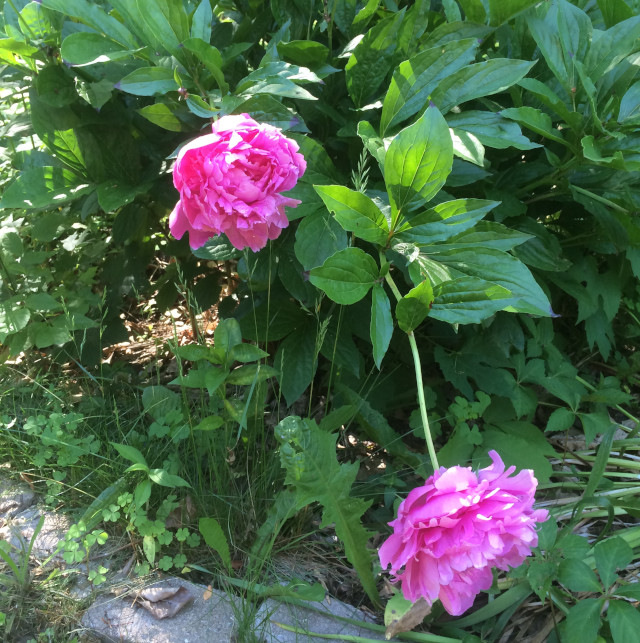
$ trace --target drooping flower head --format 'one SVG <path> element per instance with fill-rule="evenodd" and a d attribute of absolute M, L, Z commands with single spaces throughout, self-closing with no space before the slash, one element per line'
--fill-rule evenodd
<path fill-rule="evenodd" d="M 406 599 L 413 602 L 423 596 L 430 604 L 440 599 L 448 614 L 459 615 L 471 607 L 477 594 L 492 587 L 492 567 L 503 570 L 519 566 L 537 544 L 536 523 L 543 522 L 549 517 L 547 510 L 533 510 L 533 503 L 537 482 L 531 470 L 523 470 L 513 477 L 514 467 L 507 469 L 497 453 L 490 450 L 492 465 L 475 473 L 468 467 L 439 468 L 421 487 L 413 489 L 399 507 L 397 519 L 391 522 L 394 532 L 379 549 L 379 556 L 383 569 L 390 565 L 396 580 L 401 582 L 401 591 Z"/>
<path fill-rule="evenodd" d="M 214 236 L 224 233 L 237 249 L 248 247 L 255 251 L 264 247 L 269 239 L 275 239 L 288 224 L 284 206 L 295 207 L 301 202 L 280 194 L 293 188 L 306 169 L 306 163 L 296 142 L 284 136 L 280 130 L 268 124 L 259 124 L 246 114 L 222 116 L 213 125 L 211 134 L 204 135 L 190 142 L 181 149 L 173 170 L 174 185 L 180 194 L 180 199 L 170 216 L 169 223 L 172 235 L 179 239 L 188 231 L 190 247 L 195 250 Z"/>

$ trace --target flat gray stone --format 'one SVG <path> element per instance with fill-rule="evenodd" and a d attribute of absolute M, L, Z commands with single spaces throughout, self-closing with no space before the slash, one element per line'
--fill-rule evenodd
<path fill-rule="evenodd" d="M 2 480 L 0 483 L 0 519 L 6 520 L 10 519 L 35 503 L 37 495 L 26 486 L 11 480 Z"/>
<path fill-rule="evenodd" d="M 194 601 L 172 617 L 158 620 L 146 609 L 132 603 L 133 599 L 131 595 L 117 597 L 101 597 L 86 611 L 82 619 L 82 625 L 98 640 L 113 643 L 200 643 L 208 642 L 232 643 L 236 622 L 234 606 L 235 599 L 230 599 L 227 594 L 216 590 L 208 590 L 211 596 L 205 601 L 206 587 L 177 578 L 167 578 L 152 584 L 150 587 L 163 586 L 177 587 L 184 586 L 194 595 Z"/>
<path fill-rule="evenodd" d="M 345 617 L 362 621 L 373 622 L 370 616 L 358 609 L 333 598 L 327 598 L 321 603 L 314 603 L 321 611 L 268 599 L 261 606 L 256 615 L 256 631 L 260 633 L 266 643 L 317 643 L 319 639 L 305 634 L 289 631 L 280 627 L 275 623 L 280 623 L 313 633 L 320 634 L 359 636 L 375 640 L 385 640 L 384 632 L 378 632 L 337 620 L 334 616 Z"/>

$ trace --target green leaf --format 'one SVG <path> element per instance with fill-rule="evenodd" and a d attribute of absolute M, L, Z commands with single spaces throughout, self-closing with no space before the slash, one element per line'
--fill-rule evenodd
<path fill-rule="evenodd" d="M 409 212 L 415 207 L 432 199 L 444 184 L 451 170 L 453 159 L 453 145 L 447 124 L 440 112 L 435 107 L 429 107 L 423 116 L 412 125 L 401 131 L 393 140 L 385 156 L 384 175 L 392 206 L 395 212 Z"/>
<path fill-rule="evenodd" d="M 226 382 L 231 385 L 250 385 L 264 381 L 279 374 L 277 370 L 267 365 L 261 364 L 247 364 L 234 369 L 226 377 Z"/>
<path fill-rule="evenodd" d="M 16 306 L 13 301 L 0 303 L 0 341 L 4 342 L 6 335 L 15 333 L 26 327 L 31 317 L 31 314 L 28 308 L 20 306 Z"/>
<path fill-rule="evenodd" d="M 511 312 L 526 312 L 532 314 L 546 316 L 551 315 L 551 307 L 547 297 L 535 280 L 528 268 L 517 259 L 511 255 L 501 251 L 489 248 L 485 248 L 444 250 L 442 253 L 438 252 L 438 245 L 429 246 L 429 258 L 444 265 L 451 271 L 452 278 L 464 275 L 477 277 L 501 286 L 512 292 L 512 299 L 504 300 L 502 309 Z"/>
<path fill-rule="evenodd" d="M 392 128 L 422 110 L 432 92 L 440 81 L 467 65 L 474 60 L 479 43 L 477 37 L 463 40 L 453 41 L 426 50 L 399 65 L 393 74 L 390 85 L 384 100 L 380 126 L 381 134 L 384 135 L 388 129 Z"/>
<path fill-rule="evenodd" d="M 172 488 L 179 487 L 190 487 L 191 485 L 178 475 L 171 474 L 163 469 L 151 469 L 148 473 L 150 480 L 161 486 Z"/>
<path fill-rule="evenodd" d="M 459 113 L 451 113 L 447 115 L 447 123 L 457 131 L 462 130 L 473 134 L 483 145 L 497 149 L 504 149 L 511 147 L 521 150 L 527 150 L 540 147 L 538 143 L 533 143 L 523 135 L 518 124 L 505 118 L 501 114 L 482 111 L 466 110 Z"/>
<path fill-rule="evenodd" d="M 383 82 L 388 71 L 393 64 L 398 44 L 398 35 L 405 13 L 405 9 L 402 10 L 383 20 L 370 30 L 356 46 L 345 67 L 345 74 L 348 91 L 357 107 L 362 107 Z"/>
<path fill-rule="evenodd" d="M 143 389 L 142 396 L 142 403 L 144 411 L 150 415 L 153 419 L 157 420 L 166 416 L 169 412 L 180 409 L 181 405 L 181 400 L 179 394 L 163 386 L 151 386 Z"/>
<path fill-rule="evenodd" d="M 383 358 L 387 351 L 393 332 L 393 320 L 391 314 L 390 302 L 382 284 L 374 284 L 372 291 L 372 301 L 370 331 L 370 336 L 373 348 L 373 355 L 376 366 L 379 370 Z"/>
<path fill-rule="evenodd" d="M 231 570 L 231 558 L 229 546 L 227 539 L 218 521 L 213 518 L 204 517 L 199 519 L 199 531 L 207 545 L 212 549 L 216 551 L 222 560 L 227 570 Z"/>
<path fill-rule="evenodd" d="M 246 343 L 242 343 L 233 347 L 230 352 L 230 359 L 234 361 L 245 362 L 254 362 L 269 356 L 269 354 L 255 345 Z"/>
<path fill-rule="evenodd" d="M 223 426 L 224 422 L 223 418 L 217 415 L 213 415 L 204 418 L 192 429 L 195 431 L 210 431 L 215 430 Z"/>
<path fill-rule="evenodd" d="M 484 156 L 485 152 L 484 147 L 474 135 L 466 131 L 462 130 L 450 129 L 453 146 L 453 151 L 455 155 L 462 159 L 475 164 L 484 168 Z"/>
<path fill-rule="evenodd" d="M 70 331 L 65 328 L 51 325 L 46 323 L 38 322 L 34 323 L 32 322 L 29 328 L 29 332 L 36 347 L 41 349 L 56 345 L 61 346 L 71 339 Z"/>
<path fill-rule="evenodd" d="M 326 185 L 321 186 L 314 186 L 315 191 L 319 194 L 329 211 L 334 213 L 336 219 L 343 229 L 366 241 L 382 245 L 386 243 L 389 232 L 388 223 L 382 212 L 369 197 L 362 193 L 354 191 L 339 185 Z"/>
<path fill-rule="evenodd" d="M 171 91 L 177 91 L 179 88 L 174 77 L 174 73 L 172 69 L 161 67 L 143 67 L 133 71 L 120 80 L 114 87 L 127 93 L 139 96 L 153 96 L 159 94 L 165 94 Z"/>
<path fill-rule="evenodd" d="M 640 630 L 640 614 L 637 607 L 624 601 L 616 600 L 611 600 L 609 604 L 607 615 L 612 637 L 614 643 L 628 643 L 636 639 Z"/>
<path fill-rule="evenodd" d="M 629 544 L 621 537 L 611 537 L 596 544 L 594 548 L 594 555 L 598 572 L 606 590 L 609 589 L 617 579 L 617 569 L 624 570 L 634 557 L 633 551 Z"/>
<path fill-rule="evenodd" d="M 490 21 L 489 24 L 493 26 L 498 26 L 509 20 L 522 11 L 536 4 L 538 0 L 488 0 Z"/>
<path fill-rule="evenodd" d="M 594 571 L 582 560 L 572 558 L 561 561 L 558 571 L 558 580 L 571 591 L 580 592 L 602 592 L 602 587 Z"/>
<path fill-rule="evenodd" d="M 137 484 L 134 493 L 134 500 L 136 507 L 141 508 L 143 507 L 150 497 L 152 488 L 151 482 L 148 478 Z"/>
<path fill-rule="evenodd" d="M 26 297 L 25 302 L 26 306 L 31 310 L 48 312 L 62 309 L 62 306 L 60 302 L 49 294 L 45 292 L 30 294 Z"/>
<path fill-rule="evenodd" d="M 604 598 L 587 598 L 580 601 L 570 609 L 566 619 L 566 626 L 562 640 L 567 643 L 595 643 L 598 638 L 598 633 L 602 623 L 600 616 L 604 603 Z"/>
<path fill-rule="evenodd" d="M 335 523 L 335 531 L 345 550 L 346 557 L 355 569 L 366 593 L 374 604 L 380 604 L 372 569 L 372 554 L 366 545 L 370 534 L 361 524 L 361 518 L 371 503 L 349 496 L 359 468 L 357 463 L 338 464 L 336 457 L 336 444 L 337 434 L 322 432 L 312 420 L 302 420 L 298 417 L 292 416 L 281 421 L 275 429 L 276 438 L 280 444 L 281 465 L 286 471 L 285 484 L 290 485 L 296 489 L 296 505 L 299 510 L 313 502 L 319 502 L 323 508 L 321 528 Z"/>
<path fill-rule="evenodd" d="M 636 601 L 640 601 L 640 583 L 632 582 L 628 585 L 618 586 L 614 591 L 615 595 L 633 599 Z"/>
<path fill-rule="evenodd" d="M 38 99 L 50 107 L 61 108 L 71 104 L 76 100 L 77 96 L 72 77 L 69 74 L 63 67 L 58 66 L 48 65 L 39 72 L 35 80 L 35 88 L 38 94 Z"/>
<path fill-rule="evenodd" d="M 217 48 L 201 39 L 192 37 L 183 42 L 183 46 L 188 50 L 195 54 L 198 59 L 202 62 L 213 77 L 221 91 L 223 96 L 228 92 L 229 86 L 225 79 L 222 71 L 223 61 L 222 56 Z"/>
<path fill-rule="evenodd" d="M 130 185 L 118 180 L 111 180 L 101 183 L 98 187 L 97 192 L 98 202 L 101 208 L 106 212 L 113 212 L 133 201 L 140 194 L 147 193 L 152 184 L 148 183 L 138 183 L 134 185 Z"/>
<path fill-rule="evenodd" d="M 552 127 L 551 118 L 545 113 L 538 109 L 531 107 L 521 107 L 519 108 L 509 108 L 501 111 L 502 116 L 510 119 L 544 137 L 563 144 L 568 145 L 564 140 L 558 130 Z"/>
<path fill-rule="evenodd" d="M 146 557 L 150 564 L 154 563 L 156 552 L 156 542 L 154 537 L 150 535 L 145 535 L 143 538 L 143 551 Z"/>
<path fill-rule="evenodd" d="M 60 54 L 65 63 L 78 67 L 125 58 L 131 55 L 134 51 L 113 40 L 98 33 L 84 32 L 77 32 L 69 35 L 63 41 Z"/>
<path fill-rule="evenodd" d="M 608 414 L 603 411 L 593 411 L 595 412 L 581 414 L 579 415 L 583 428 L 587 445 L 591 444 L 597 435 L 606 431 L 613 423 Z"/>
<path fill-rule="evenodd" d="M 557 408 L 550 416 L 545 430 L 549 432 L 565 431 L 575 423 L 576 416 L 572 411 L 566 408 Z"/>
<path fill-rule="evenodd" d="M 359 248 L 351 247 L 340 251 L 327 258 L 321 267 L 313 268 L 310 272 L 310 282 L 322 290 L 334 301 L 341 304 L 352 304 L 363 298 L 378 279 L 378 268 L 374 259 Z"/>
<path fill-rule="evenodd" d="M 147 467 L 147 462 L 143 455 L 139 450 L 132 446 L 110 442 L 111 446 L 115 448 L 121 456 L 130 461 L 136 464 L 140 464 Z"/>
<path fill-rule="evenodd" d="M 444 115 L 454 107 L 468 101 L 505 91 L 524 77 L 535 63 L 521 60 L 497 58 L 466 66 L 443 79 L 431 93 L 431 100 Z"/>
<path fill-rule="evenodd" d="M 430 280 L 425 280 L 408 293 L 397 303 L 395 312 L 399 327 L 404 331 L 408 333 L 413 331 L 428 315 L 434 300 L 434 295 Z"/>
<path fill-rule="evenodd" d="M 299 65 L 312 68 L 316 66 L 322 65 L 327 62 L 329 54 L 328 48 L 324 45 L 315 41 L 305 40 L 297 40 L 288 42 L 279 42 L 276 44 L 278 52 L 282 58 L 297 65 Z"/>
<path fill-rule="evenodd" d="M 347 248 L 347 236 L 337 221 L 326 212 L 317 212 L 305 217 L 300 223 L 296 232 L 296 238 L 294 246 L 295 256 L 306 271 L 322 265 L 326 260 L 337 252 Z"/>
<path fill-rule="evenodd" d="M 472 277 L 460 277 L 434 286 L 434 299 L 430 313 L 430 317 L 453 324 L 479 323 L 504 308 L 504 300 L 511 298 L 511 291 L 503 287 L 485 280 Z"/>
<path fill-rule="evenodd" d="M 0 202 L 0 209 L 35 209 L 61 205 L 71 200 L 75 200 L 95 188 L 82 181 L 74 172 L 58 167 L 38 167 L 23 172 L 5 189 Z"/>
<path fill-rule="evenodd" d="M 625 93 L 621 100 L 620 105 L 617 122 L 623 124 L 636 124 L 640 119 L 640 80 L 632 85 Z"/>
<path fill-rule="evenodd" d="M 499 205 L 499 202 L 476 199 L 460 199 L 444 202 L 426 211 L 411 216 L 410 220 L 400 227 L 394 238 L 398 242 L 412 243 L 419 247 L 444 241 L 476 225 L 490 210 Z"/>
<path fill-rule="evenodd" d="M 209 43 L 211 39 L 211 28 L 213 17 L 210 0 L 201 0 L 192 17 L 190 32 L 191 37 L 200 39 L 206 43 Z"/>
<path fill-rule="evenodd" d="M 278 379 L 282 393 L 288 406 L 292 405 L 304 392 L 310 384 L 315 374 L 317 366 L 317 359 L 316 344 L 317 330 L 314 324 L 307 324 L 296 330 L 280 343 L 274 359 L 274 365 L 279 372 Z"/>
<path fill-rule="evenodd" d="M 521 244 L 525 243 L 532 236 L 524 232 L 517 230 L 510 229 L 501 224 L 488 221 L 481 221 L 472 228 L 457 234 L 438 246 L 442 249 L 447 249 L 477 247 L 492 248 L 506 252 Z"/>
<path fill-rule="evenodd" d="M 196 257 L 213 261 L 225 261 L 229 259 L 234 259 L 239 257 L 242 253 L 233 246 L 226 236 L 222 235 L 208 240 L 202 247 L 192 251 Z"/>
<path fill-rule="evenodd" d="M 182 131 L 183 127 L 181 122 L 175 113 L 177 108 L 166 103 L 157 103 L 153 105 L 148 105 L 136 111 L 141 115 L 152 123 L 167 130 L 177 132 Z"/>

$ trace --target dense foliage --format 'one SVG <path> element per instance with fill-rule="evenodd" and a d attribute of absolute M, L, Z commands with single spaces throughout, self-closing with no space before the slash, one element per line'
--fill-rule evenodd
<path fill-rule="evenodd" d="M 565 641 L 628 640 L 640 617 L 628 599 L 640 597 L 636 587 L 617 576 L 636 556 L 640 533 L 634 526 L 637 461 L 623 457 L 636 449 L 640 321 L 640 133 L 640 7 L 630 0 L 532 0 L 355 1 L 71 0 L 5 0 L 2 15 L 2 164 L 6 178 L 0 203 L 0 335 L 3 360 L 45 351 L 51 363 L 72 363 L 93 391 L 112 387 L 117 369 L 101 360 L 103 349 L 129 337 L 123 321 L 139 301 L 150 316 L 184 305 L 193 323 L 195 344 L 168 343 L 181 368 L 173 381 L 134 381 L 139 414 L 129 428 L 109 422 L 99 436 L 82 426 L 93 407 L 72 413 L 65 405 L 31 415 L 2 406 L 6 440 L 37 468 L 61 483 L 70 471 L 121 455 L 117 468 L 64 546 L 68 560 L 80 560 L 96 544 L 102 519 L 123 525 L 141 537 L 139 571 L 185 567 L 183 545 L 198 549 L 200 537 L 219 554 L 221 571 L 232 576 L 232 562 L 244 554 L 258 574 L 282 525 L 305 507 L 321 505 L 321 529 L 332 525 L 371 605 L 380 606 L 380 582 L 370 536 L 387 533 L 399 497 L 434 471 L 424 444 L 424 397 L 441 465 L 487 465 L 492 448 L 510 465 L 534 470 L 553 516 L 541 529 L 540 549 L 532 561 L 493 586 L 506 594 L 458 622 L 442 623 L 435 608 L 429 626 L 457 638 L 471 631 L 485 640 L 498 640 L 515 609 L 532 593 L 556 606 L 565 619 L 550 635 Z M 288 211 L 289 225 L 260 252 L 239 251 L 222 235 L 194 251 L 169 235 L 168 217 L 178 199 L 170 171 L 180 148 L 226 114 L 243 114 L 281 129 L 299 145 L 307 170 L 287 197 L 302 202 Z M 183 508 L 188 487 L 199 490 L 199 527 L 184 521 L 174 535 L 165 520 Z M 260 500 L 251 512 L 252 527 L 220 528 L 251 494 L 258 479 Z M 217 304 L 219 321 L 212 344 L 197 329 L 198 315 Z M 593 518 L 592 530 L 576 536 L 574 529 L 585 515 Z M 106 393 L 102 413 L 121 402 L 116 393 Z M 577 602 L 572 591 L 593 594 Z"/>

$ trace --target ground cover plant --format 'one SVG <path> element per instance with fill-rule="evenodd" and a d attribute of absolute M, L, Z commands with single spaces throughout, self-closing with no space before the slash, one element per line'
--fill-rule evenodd
<path fill-rule="evenodd" d="M 159 570 L 182 573 L 246 597 L 246 611 L 267 594 L 319 601 L 325 587 L 384 616 L 385 625 L 410 640 L 628 641 L 640 624 L 636 570 L 640 540 L 637 474 L 640 305 L 639 153 L 640 7 L 630 0 L 315 1 L 4 0 L 0 39 L 3 192 L 0 201 L 0 331 L 3 389 L 0 407 L 2 460 L 44 493 L 50 505 L 74 512 L 75 524 L 59 547 L 68 563 L 79 562 L 109 543 L 134 555 L 137 575 Z M 6 640 L 14 636 L 31 600 L 27 573 L 19 567 L 1 606 Z M 280 560 L 330 559 L 340 571 L 278 585 Z M 435 505 L 443 488 L 450 504 L 433 516 L 420 510 Z M 101 566 L 89 580 L 97 592 L 111 571 Z M 55 623 L 62 641 L 71 637 L 68 619 Z"/>

